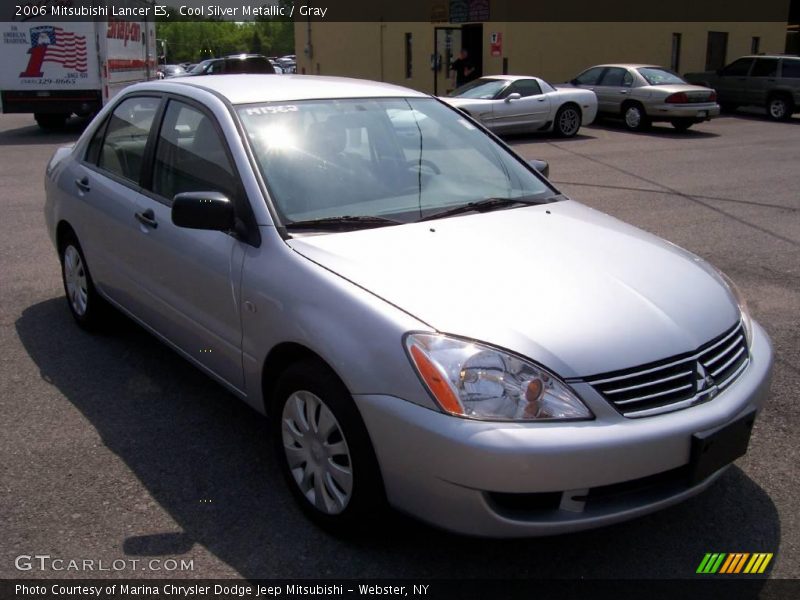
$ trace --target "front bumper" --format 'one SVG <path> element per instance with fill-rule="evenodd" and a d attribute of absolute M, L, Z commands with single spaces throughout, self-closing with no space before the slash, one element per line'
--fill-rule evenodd
<path fill-rule="evenodd" d="M 653 120 L 691 119 L 698 121 L 709 120 L 720 115 L 720 106 L 715 103 L 681 104 L 668 104 L 664 103 L 646 107 L 647 114 Z"/>
<path fill-rule="evenodd" d="M 675 504 L 707 488 L 722 471 L 691 487 L 683 476 L 690 458 L 691 434 L 724 425 L 752 408 L 760 408 L 766 400 L 772 365 L 772 349 L 767 335 L 755 322 L 750 364 L 737 381 L 712 401 L 680 411 L 641 419 L 628 419 L 616 413 L 587 383 L 573 386 L 598 417 L 592 421 L 534 424 L 483 422 L 449 416 L 392 396 L 360 395 L 354 396 L 369 431 L 380 464 L 388 500 L 396 508 L 432 524 L 461 533 L 494 537 L 535 536 L 587 529 L 622 521 Z"/>

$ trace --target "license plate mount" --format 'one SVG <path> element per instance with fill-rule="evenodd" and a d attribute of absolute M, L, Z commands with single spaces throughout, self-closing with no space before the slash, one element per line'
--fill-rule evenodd
<path fill-rule="evenodd" d="M 699 483 L 723 467 L 729 464 L 746 453 L 756 416 L 756 409 L 751 409 L 735 420 L 716 428 L 692 434 L 691 445 L 690 476 L 692 485 Z"/>

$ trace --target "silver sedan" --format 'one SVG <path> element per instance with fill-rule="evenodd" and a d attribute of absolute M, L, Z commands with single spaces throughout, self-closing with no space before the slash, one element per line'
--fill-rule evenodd
<path fill-rule="evenodd" d="M 58 149 L 47 166 L 45 217 L 61 263 L 68 308 L 80 327 L 100 329 L 111 306 L 125 314 L 269 419 L 274 446 L 288 485 L 303 510 L 320 525 L 343 532 L 377 523 L 386 505 L 453 531 L 486 536 L 527 536 L 579 530 L 621 521 L 674 504 L 710 486 L 730 463 L 745 453 L 756 414 L 767 398 L 773 351 L 764 330 L 750 318 L 736 287 L 711 265 L 665 241 L 569 199 L 507 147 L 444 102 L 409 89 L 365 81 L 314 76 L 225 75 L 151 82 L 128 87 L 96 117 L 76 144 Z"/>
<path fill-rule="evenodd" d="M 688 83 L 678 75 L 662 67 L 642 64 L 606 64 L 589 68 L 570 81 L 570 87 L 591 90 L 597 95 L 600 115 L 622 117 L 627 128 L 634 131 L 644 130 L 652 123 L 658 121 L 670 122 L 678 131 L 685 131 L 695 124 L 714 118 L 720 114 L 720 108 L 716 100 L 716 93 L 713 89 Z"/>

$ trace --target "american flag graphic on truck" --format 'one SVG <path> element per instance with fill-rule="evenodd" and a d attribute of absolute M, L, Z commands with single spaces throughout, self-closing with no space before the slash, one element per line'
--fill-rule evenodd
<path fill-rule="evenodd" d="M 31 48 L 27 51 L 30 56 L 26 70 L 20 73 L 20 77 L 43 77 L 42 65 L 46 62 L 58 64 L 67 69 L 83 73 L 88 70 L 86 37 L 67 31 L 60 27 L 43 25 L 31 28 L 30 33 Z"/>

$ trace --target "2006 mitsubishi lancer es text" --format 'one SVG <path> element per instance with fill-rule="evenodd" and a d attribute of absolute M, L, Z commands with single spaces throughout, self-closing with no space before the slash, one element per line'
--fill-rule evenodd
<path fill-rule="evenodd" d="M 358 80 L 312 76 L 232 75 L 145 83 L 129 87 L 99 114 L 74 146 L 57 150 L 46 170 L 46 219 L 61 260 L 68 305 L 79 325 L 96 327 L 112 304 L 258 410 L 268 414 L 288 484 L 306 512 L 318 522 L 345 532 L 370 520 L 384 503 L 449 530 L 485 536 L 520 536 L 572 531 L 617 522 L 671 505 L 705 489 L 746 449 L 755 417 L 767 394 L 773 354 L 766 333 L 749 316 L 734 284 L 702 259 L 568 198 L 475 121 L 434 98 L 405 88 Z"/>

